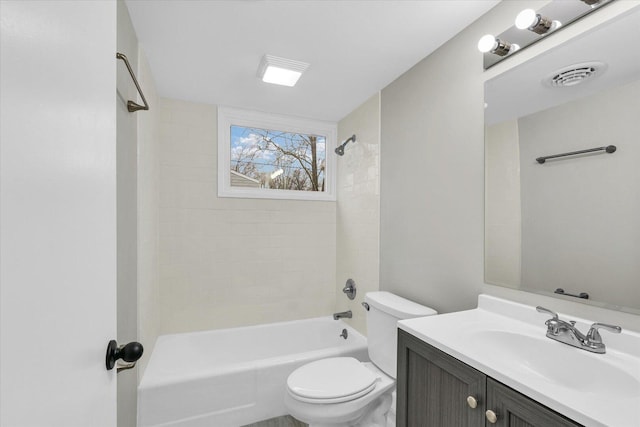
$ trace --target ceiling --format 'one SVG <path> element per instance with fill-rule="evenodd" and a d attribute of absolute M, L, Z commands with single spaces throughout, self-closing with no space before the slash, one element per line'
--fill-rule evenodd
<path fill-rule="evenodd" d="M 497 4 L 499 0 L 427 0 L 419 1 L 361 0 L 246 0 L 224 1 L 198 0 L 126 0 L 135 31 L 152 69 L 159 94 L 164 97 L 278 113 L 329 121 L 338 121 Z M 260 60 L 264 53 L 309 63 L 309 68 L 294 88 L 263 83 L 256 75 Z"/>

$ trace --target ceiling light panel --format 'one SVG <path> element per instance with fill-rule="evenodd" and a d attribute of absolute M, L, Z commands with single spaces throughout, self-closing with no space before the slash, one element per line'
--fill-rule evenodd
<path fill-rule="evenodd" d="M 309 66 L 309 64 L 302 62 L 270 55 L 264 55 L 258 68 L 258 75 L 264 82 L 291 87 L 295 85 L 302 74 Z"/>

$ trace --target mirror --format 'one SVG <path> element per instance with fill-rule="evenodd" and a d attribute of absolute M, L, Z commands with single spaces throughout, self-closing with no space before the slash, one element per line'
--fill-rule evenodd
<path fill-rule="evenodd" d="M 486 82 L 485 89 L 485 282 L 492 284 L 574 300 L 640 314 L 640 53 L 634 45 L 640 38 L 640 6 Z M 616 146 L 615 152 L 597 151 L 551 158 L 542 163 L 536 162 L 538 158 L 609 146 Z M 572 295 L 587 294 L 589 299 L 558 295 L 558 289 Z"/>

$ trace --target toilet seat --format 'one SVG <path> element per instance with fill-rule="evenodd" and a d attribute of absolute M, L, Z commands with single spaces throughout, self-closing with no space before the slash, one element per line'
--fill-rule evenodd
<path fill-rule="evenodd" d="M 374 388 L 369 392 L 357 398 L 337 403 L 323 404 L 323 400 L 318 400 L 305 402 L 300 400 L 289 390 L 285 394 L 284 399 L 287 410 L 294 417 L 310 425 L 361 426 L 369 427 L 371 424 L 357 424 L 356 420 L 361 419 L 379 407 L 383 408 L 391 404 L 391 395 L 395 388 L 395 380 L 389 376 L 370 362 L 360 362 L 363 367 L 373 372 L 379 378 L 374 383 Z"/>
<path fill-rule="evenodd" d="M 376 383 L 380 381 L 380 377 L 356 359 L 351 357 L 335 357 L 315 361 L 296 369 L 289 377 L 287 381 L 287 388 L 290 395 L 297 400 L 309 403 L 337 403 L 350 401 L 368 394 L 376 387 Z"/>

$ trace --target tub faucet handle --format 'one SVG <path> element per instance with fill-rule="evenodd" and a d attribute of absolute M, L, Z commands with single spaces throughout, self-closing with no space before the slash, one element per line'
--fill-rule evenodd
<path fill-rule="evenodd" d="M 346 281 L 345 287 L 342 290 L 347 296 L 350 300 L 354 299 L 356 295 L 356 285 L 354 280 L 350 278 Z"/>

